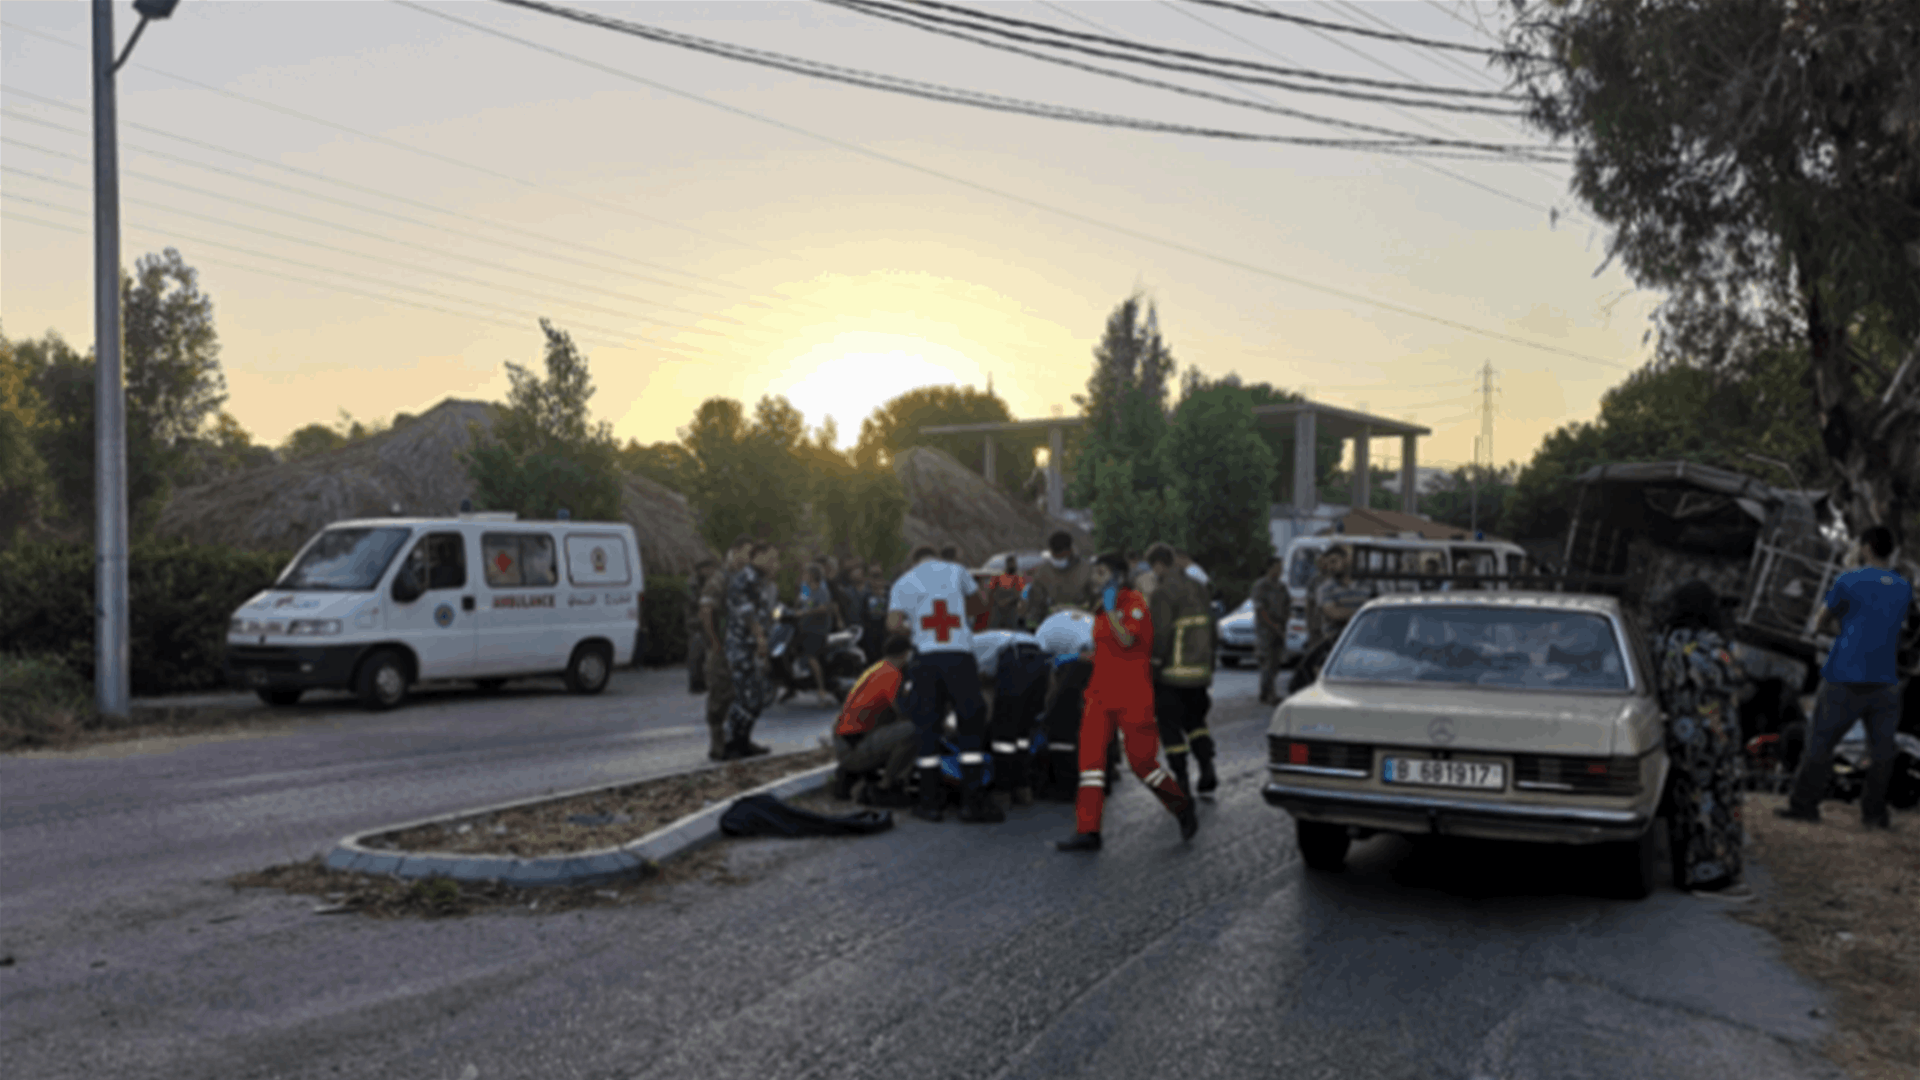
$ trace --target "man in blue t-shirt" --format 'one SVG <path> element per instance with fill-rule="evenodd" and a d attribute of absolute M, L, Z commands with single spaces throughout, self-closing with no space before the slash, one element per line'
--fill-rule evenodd
<path fill-rule="evenodd" d="M 1838 623 L 1839 632 L 1822 671 L 1823 685 L 1806 752 L 1797 770 L 1788 806 L 1775 810 L 1779 817 L 1818 822 L 1818 804 L 1831 774 L 1833 748 L 1855 721 L 1864 721 L 1872 763 L 1862 793 L 1861 812 L 1867 827 L 1891 828 L 1885 799 L 1895 755 L 1895 734 L 1900 716 L 1896 656 L 1901 628 L 1913 596 L 1913 586 L 1892 569 L 1893 544 L 1891 531 L 1876 525 L 1863 533 L 1858 551 L 1860 567 L 1838 576 L 1828 593 L 1820 622 L 1823 631 Z"/>

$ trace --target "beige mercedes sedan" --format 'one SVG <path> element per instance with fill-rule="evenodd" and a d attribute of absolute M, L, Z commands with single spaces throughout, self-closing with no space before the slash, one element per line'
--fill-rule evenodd
<path fill-rule="evenodd" d="M 1613 598 L 1557 593 L 1456 593 L 1383 596 L 1364 605 L 1338 640 L 1316 683 L 1278 705 L 1269 727 L 1270 775 L 1263 797 L 1293 816 L 1304 861 L 1314 869 L 1337 869 L 1353 840 L 1381 832 L 1448 835 L 1499 840 L 1594 845 L 1624 894 L 1639 899 L 1652 891 L 1659 854 L 1657 820 L 1668 771 L 1662 713 L 1644 640 Z"/>

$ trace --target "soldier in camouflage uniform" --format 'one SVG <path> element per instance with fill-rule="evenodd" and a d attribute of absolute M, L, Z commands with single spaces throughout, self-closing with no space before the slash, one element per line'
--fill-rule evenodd
<path fill-rule="evenodd" d="M 1199 793 L 1210 796 L 1218 786 L 1213 764 L 1214 742 L 1206 726 L 1215 654 L 1215 627 L 1210 601 L 1199 581 L 1175 569 L 1175 552 L 1166 544 L 1156 544 L 1146 556 L 1155 582 L 1149 601 L 1150 622 L 1156 629 L 1151 648 L 1155 717 L 1169 768 L 1183 793 L 1192 794 L 1188 776 L 1188 756 L 1199 764 Z"/>
<path fill-rule="evenodd" d="M 727 608 L 727 588 L 732 575 L 745 567 L 753 543 L 749 537 L 737 537 L 726 554 L 724 564 L 704 581 L 699 602 L 699 616 L 703 633 L 705 673 L 708 691 L 706 719 L 710 734 L 709 759 L 723 761 L 727 744 L 726 722 L 733 698 L 732 682 L 724 646 L 724 632 Z"/>
<path fill-rule="evenodd" d="M 1049 558 L 1041 562 L 1034 570 L 1022 602 L 1022 615 L 1028 625 L 1036 627 L 1052 614 L 1069 607 L 1091 610 L 1094 599 L 1092 563 L 1074 558 L 1071 535 L 1063 530 L 1054 533 L 1049 539 Z"/>
<path fill-rule="evenodd" d="M 751 729 L 771 698 L 771 684 L 767 667 L 769 651 L 768 635 L 775 592 L 774 576 L 778 565 L 778 551 L 770 544 L 755 544 L 748 565 L 731 575 L 727 591 L 727 624 L 725 640 L 727 667 L 732 678 L 733 698 L 727 717 L 727 744 L 723 756 L 729 760 L 770 753 L 770 748 L 750 742 Z"/>
<path fill-rule="evenodd" d="M 1262 705 L 1276 704 L 1279 699 L 1274 689 L 1277 674 L 1286 649 L 1286 628 L 1290 613 L 1290 594 L 1283 579 L 1284 559 L 1276 556 L 1270 559 L 1264 575 L 1254 583 L 1250 594 L 1256 623 L 1258 656 L 1260 667 L 1259 700 Z"/>
<path fill-rule="evenodd" d="M 713 560 L 703 560 L 695 566 L 689 578 L 689 601 L 685 618 L 687 641 L 686 664 L 689 682 L 689 692 L 696 695 L 704 694 L 707 689 L 705 673 L 708 643 L 702 623 L 700 602 L 706 582 L 716 571 Z"/>

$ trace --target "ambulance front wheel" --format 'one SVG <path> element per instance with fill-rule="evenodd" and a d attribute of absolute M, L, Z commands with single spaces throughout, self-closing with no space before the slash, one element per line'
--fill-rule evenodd
<path fill-rule="evenodd" d="M 612 667 L 612 655 L 605 645 L 588 643 L 577 647 L 565 671 L 565 680 L 569 691 L 579 694 L 597 694 L 604 690 L 609 681 Z"/>
<path fill-rule="evenodd" d="M 395 650 L 382 649 L 363 660 L 356 679 L 356 693 L 363 707 L 370 711 L 384 711 L 396 707 L 406 699 L 410 677 L 410 668 L 405 657 Z"/>

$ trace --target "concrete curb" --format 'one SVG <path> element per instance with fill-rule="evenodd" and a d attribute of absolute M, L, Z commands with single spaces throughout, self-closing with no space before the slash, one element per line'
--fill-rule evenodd
<path fill-rule="evenodd" d="M 328 855 L 325 865 L 331 869 L 412 879 L 438 875 L 462 881 L 495 881 L 516 886 L 571 886 L 597 884 L 629 876 L 721 837 L 718 821 L 734 800 L 764 793 L 788 800 L 826 787 L 836 767 L 830 763 L 759 787 L 695 812 L 638 839 L 619 846 L 552 856 L 532 857 L 391 851 L 367 847 L 362 842 L 370 837 L 631 786 L 637 781 L 623 781 L 457 812 L 394 826 L 387 826 L 343 838 Z"/>

